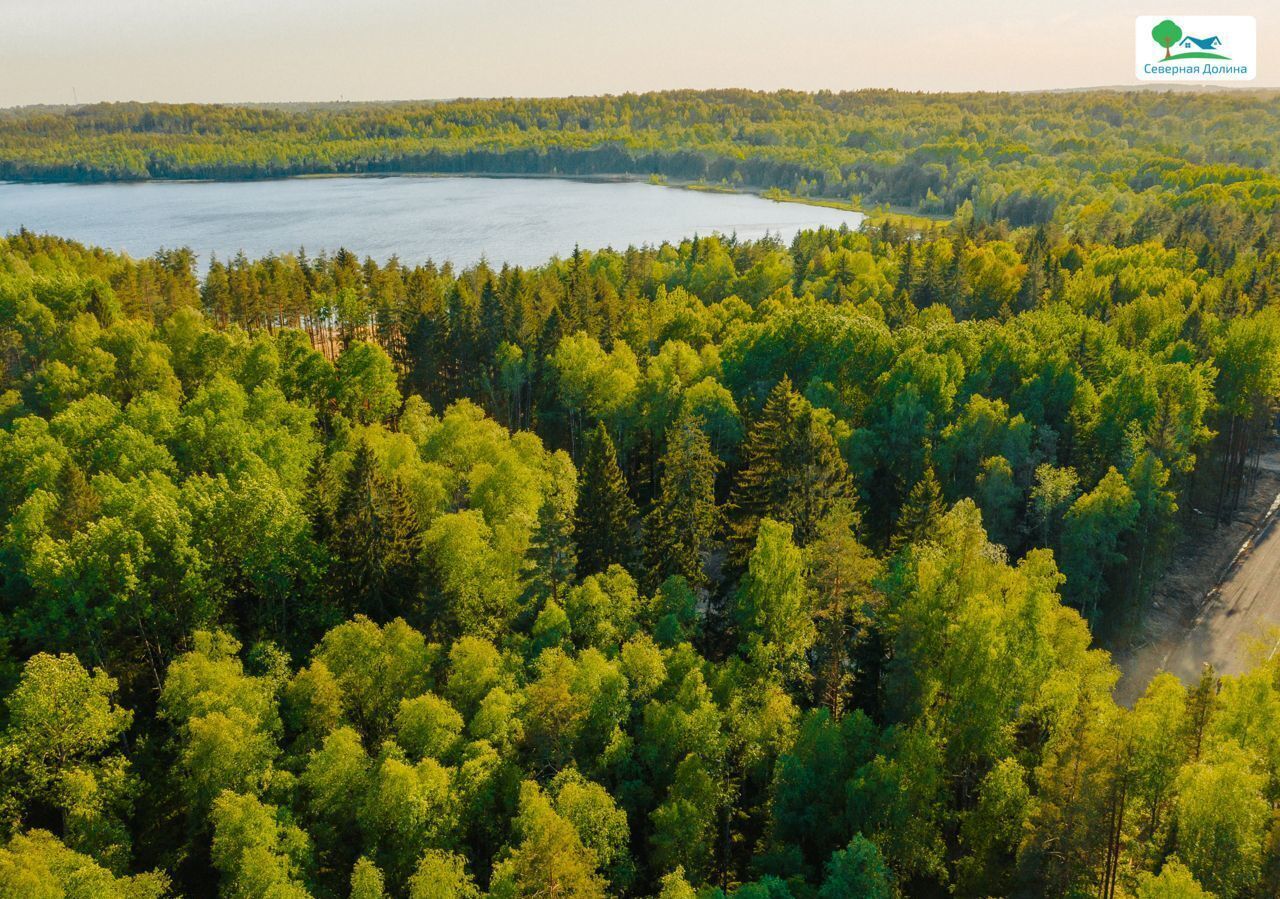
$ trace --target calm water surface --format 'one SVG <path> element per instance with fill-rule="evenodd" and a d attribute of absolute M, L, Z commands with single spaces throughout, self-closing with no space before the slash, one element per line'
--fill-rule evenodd
<path fill-rule="evenodd" d="M 789 241 L 798 230 L 827 225 L 857 227 L 864 217 L 859 213 L 765 200 L 757 196 L 677 190 L 643 183 L 596 183 L 555 179 L 392 177 L 336 177 L 244 182 L 151 182 L 131 184 L 0 184 L 0 234 L 26 227 L 145 257 L 161 247 L 191 246 L 204 269 L 211 252 L 223 259 L 241 250 L 251 257 L 306 248 L 309 254 L 341 247 L 382 260 L 394 255 L 411 264 L 431 259 L 465 265 L 486 257 L 491 263 L 538 264 L 574 249 L 653 244 L 717 232 L 751 239 L 774 233 Z"/>

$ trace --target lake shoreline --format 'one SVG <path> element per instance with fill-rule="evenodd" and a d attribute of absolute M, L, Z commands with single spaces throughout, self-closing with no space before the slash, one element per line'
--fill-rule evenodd
<path fill-rule="evenodd" d="M 299 246 L 330 252 L 345 248 L 361 256 L 468 265 L 482 259 L 529 266 L 585 248 L 654 246 L 712 232 L 751 240 L 774 234 L 787 241 L 800 231 L 825 227 L 858 229 L 868 218 L 859 210 L 787 202 L 782 198 L 617 176 L 517 176 L 367 173 L 359 175 L 320 175 L 248 180 L 158 179 L 124 182 L 0 182 L 0 231 L 28 230 L 59 235 L 137 256 L 150 254 L 159 246 L 188 246 L 203 260 L 215 255 L 223 260 L 241 251 L 252 257 L 295 251 Z"/>
<path fill-rule="evenodd" d="M 776 203 L 786 203 L 858 213 L 864 217 L 864 224 L 878 224 L 887 219 L 904 227 L 927 228 L 951 221 L 949 216 L 928 214 L 902 207 L 877 207 L 867 208 L 833 198 L 799 196 L 786 193 L 778 195 L 777 188 L 738 188 L 698 181 L 663 178 L 655 181 L 651 176 L 624 173 L 610 174 L 581 174 L 498 172 L 322 172 L 275 176 L 248 176 L 240 178 L 149 178 L 83 181 L 65 180 L 24 180 L 0 179 L 0 185 L 9 184 L 19 185 L 116 186 L 154 184 L 234 184 L 341 179 L 448 179 L 453 178 L 499 180 L 555 180 L 583 183 L 649 184 L 655 186 L 706 193 L 753 196 Z"/>

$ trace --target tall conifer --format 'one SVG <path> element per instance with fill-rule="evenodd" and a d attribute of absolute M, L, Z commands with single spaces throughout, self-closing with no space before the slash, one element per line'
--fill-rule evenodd
<path fill-rule="evenodd" d="M 575 501 L 571 489 L 562 488 L 557 482 L 545 498 L 539 510 L 537 523 L 529 549 L 529 560 L 532 586 L 539 599 L 562 603 L 564 592 L 572 582 L 577 563 L 577 559 L 573 536 L 573 512 Z"/>
<path fill-rule="evenodd" d="M 646 550 L 650 581 L 654 586 L 672 575 L 682 575 L 694 588 L 707 586 L 706 562 L 715 546 L 720 526 L 720 513 L 715 501 L 715 477 L 722 463 L 715 455 L 698 419 L 684 414 L 670 430 L 667 450 L 661 461 L 662 472 L 659 494 L 646 522 Z"/>
<path fill-rule="evenodd" d="M 596 429 L 588 434 L 583 464 L 580 470 L 578 500 L 574 526 L 575 539 L 578 550 L 578 572 L 582 577 L 606 570 L 610 564 L 632 565 L 634 558 L 632 523 L 637 513 L 629 494 L 626 479 L 618 464 L 615 446 L 603 423 L 598 423 Z"/>
<path fill-rule="evenodd" d="M 362 441 L 350 467 L 334 518 L 333 543 L 340 567 L 339 577 L 351 609 L 379 615 L 396 614 L 417 591 L 417 558 L 421 534 L 416 515 L 399 481 L 387 478 L 381 471 L 371 448 Z"/>
<path fill-rule="evenodd" d="M 752 427 L 743 450 L 744 466 L 737 479 L 729 502 L 731 558 L 742 565 L 754 546 L 760 520 L 767 518 L 792 525 L 797 545 L 805 546 L 814 538 L 819 523 L 835 506 L 853 499 L 853 487 L 847 466 L 819 413 L 793 389 L 789 378 L 784 376 L 770 393 L 759 418 Z"/>
<path fill-rule="evenodd" d="M 946 507 L 939 484 L 932 468 L 928 466 L 920 479 L 911 489 L 900 513 L 895 534 L 892 543 L 892 549 L 897 550 L 909 543 L 919 542 L 930 538 L 934 523 L 946 513 Z"/>

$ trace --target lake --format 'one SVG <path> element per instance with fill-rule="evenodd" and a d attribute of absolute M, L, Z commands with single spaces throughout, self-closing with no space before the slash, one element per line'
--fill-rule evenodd
<path fill-rule="evenodd" d="M 797 231 L 825 225 L 857 227 L 864 218 L 860 213 L 763 199 L 754 195 L 691 191 L 633 182 L 595 182 L 555 179 L 399 176 L 395 177 L 334 177 L 235 182 L 153 182 L 118 184 L 0 184 L 0 234 L 26 227 L 145 257 L 161 247 L 190 246 L 199 256 L 202 270 L 213 252 L 223 259 L 243 250 L 250 258 L 304 248 L 311 254 L 343 248 L 381 260 L 397 254 L 404 262 L 447 261 L 464 266 L 485 257 L 494 264 L 538 265 L 554 255 L 566 256 L 577 244 L 585 249 L 653 244 L 717 232 L 751 239 L 774 233 L 789 241 Z"/>

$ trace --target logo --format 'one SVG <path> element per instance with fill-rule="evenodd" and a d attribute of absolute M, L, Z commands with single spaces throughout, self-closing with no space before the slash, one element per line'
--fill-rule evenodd
<path fill-rule="evenodd" d="M 1189 16 L 1185 17 L 1141 16 L 1136 19 L 1135 40 L 1136 77 L 1142 80 L 1169 81 L 1217 81 L 1250 80 L 1256 78 L 1256 22 L 1252 16 Z"/>
<path fill-rule="evenodd" d="M 1154 41 L 1166 50 L 1163 61 L 1187 59 L 1230 59 L 1230 57 L 1212 51 L 1222 47 L 1222 40 L 1216 35 L 1209 37 L 1199 38 L 1184 34 L 1182 28 L 1173 20 L 1165 19 L 1152 28 L 1151 35 Z M 1176 46 L 1181 52 L 1171 55 L 1171 48 Z"/>

